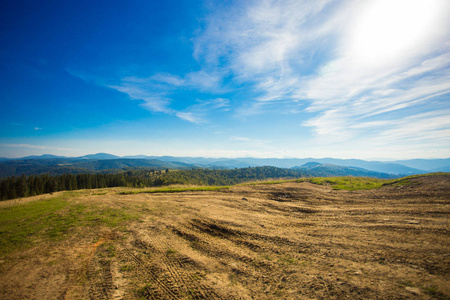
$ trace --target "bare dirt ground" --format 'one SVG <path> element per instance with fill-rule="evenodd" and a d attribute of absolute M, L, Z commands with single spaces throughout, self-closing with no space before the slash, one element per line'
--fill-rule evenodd
<path fill-rule="evenodd" d="M 345 299 L 450 299 L 450 176 L 433 176 L 410 180 L 413 184 L 406 186 L 389 186 L 367 191 L 340 191 L 306 182 L 263 185 L 237 186 L 225 191 L 122 195 L 114 193 L 70 199 L 83 204 L 88 202 L 138 213 L 141 219 L 128 223 L 125 229 L 96 228 L 94 231 L 76 227 L 63 241 L 43 244 L 37 247 L 13 254 L 6 260 L 0 261 L 0 299 Z"/>

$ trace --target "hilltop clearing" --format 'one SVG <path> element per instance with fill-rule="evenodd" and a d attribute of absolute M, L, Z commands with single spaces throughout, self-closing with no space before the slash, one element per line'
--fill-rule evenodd
<path fill-rule="evenodd" d="M 115 188 L 66 192 L 0 202 L 0 299 L 338 299 L 392 299 L 396 298 L 449 299 L 450 257 L 449 215 L 450 211 L 450 174 L 434 174 L 388 181 L 370 180 L 356 182 L 348 178 L 342 178 L 250 184 L 227 187 L 144 189 Z"/>

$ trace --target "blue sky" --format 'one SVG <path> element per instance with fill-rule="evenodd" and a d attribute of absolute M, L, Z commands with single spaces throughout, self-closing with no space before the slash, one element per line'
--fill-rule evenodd
<path fill-rule="evenodd" d="M 104 152 L 120 155 L 160 155 L 226 157 L 323 157 L 377 159 L 440 158 L 450 157 L 450 4 L 447 0 L 288 1 L 151 1 L 16 0 L 0 2 L 0 80 L 0 157 L 17 157 L 49 153 L 67 156 Z"/>

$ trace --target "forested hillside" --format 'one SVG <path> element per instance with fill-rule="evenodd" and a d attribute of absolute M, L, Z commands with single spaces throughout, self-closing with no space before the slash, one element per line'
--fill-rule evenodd
<path fill-rule="evenodd" d="M 65 190 L 87 189 L 125 186 L 130 187 L 148 187 L 175 184 L 218 185 L 231 185 L 247 181 L 267 179 L 268 178 L 295 178 L 308 175 L 295 170 L 283 169 L 272 167 L 258 167 L 256 168 L 248 168 L 229 170 L 207 170 L 209 169 L 169 171 L 168 169 L 164 170 L 136 170 L 112 174 L 68 174 L 56 176 L 49 175 L 10 177 L 0 181 L 0 199 L 5 200 L 14 198 L 31 196 Z"/>
<path fill-rule="evenodd" d="M 128 187 L 149 187 L 176 184 L 211 185 L 232 185 L 249 181 L 278 178 L 289 179 L 303 177 L 326 176 L 342 176 L 343 173 L 342 168 L 329 168 L 328 170 L 324 167 L 320 168 L 320 171 L 301 168 L 299 169 L 286 169 L 267 166 L 250 168 L 214 170 L 208 169 L 180 170 L 141 169 L 111 173 L 99 173 L 52 175 L 47 174 L 30 176 L 10 177 L 0 180 L 0 200 L 5 200 L 14 198 L 31 196 L 65 190 L 89 189 L 125 186 Z M 354 175 L 375 177 L 380 178 L 393 178 L 388 174 L 363 171 L 362 173 L 354 173 Z"/>
<path fill-rule="evenodd" d="M 205 169 L 189 170 L 183 170 L 175 172 L 170 172 L 161 178 L 159 179 L 165 184 L 185 183 L 203 185 L 229 185 L 241 183 L 247 181 L 258 180 L 262 180 L 270 178 L 296 178 L 309 176 L 308 172 L 297 171 L 299 170 L 285 169 L 266 166 L 264 167 L 244 168 L 228 170 L 230 169 L 216 170 Z"/>
<path fill-rule="evenodd" d="M 68 174 L 56 176 L 50 175 L 44 175 L 13 177 L 6 178 L 0 181 L 0 200 L 4 200 L 31 196 L 65 190 L 92 189 L 96 188 L 117 187 L 121 186 L 138 187 L 153 186 L 154 180 L 149 176 L 137 176 L 131 172 L 125 172 L 118 174 Z"/>

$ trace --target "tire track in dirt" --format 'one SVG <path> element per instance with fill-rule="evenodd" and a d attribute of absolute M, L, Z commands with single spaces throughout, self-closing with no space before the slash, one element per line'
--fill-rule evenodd
<path fill-rule="evenodd" d="M 173 250 L 174 246 L 167 240 L 161 239 L 157 233 L 146 232 L 142 235 L 142 230 L 139 237 L 137 232 L 134 232 L 134 241 L 135 245 L 146 253 L 150 253 L 157 257 L 160 264 L 160 268 L 158 284 L 163 285 L 166 290 L 170 290 L 174 295 L 182 297 L 188 296 L 193 299 L 218 299 L 219 297 L 212 288 L 202 283 L 199 275 L 202 270 L 201 266 L 188 256 L 180 254 L 175 250 Z M 141 260 L 144 265 L 146 263 Z"/>
<path fill-rule="evenodd" d="M 172 253 L 168 250 L 172 249 L 168 246 L 165 255 L 163 247 L 155 247 L 156 251 L 163 255 L 160 256 L 160 260 L 165 269 L 169 274 L 169 276 L 165 276 L 164 279 L 168 284 L 172 290 L 175 290 L 177 294 L 188 294 L 195 299 L 208 299 L 207 295 L 202 295 L 201 291 L 207 287 L 197 286 L 193 277 L 187 272 L 188 266 L 181 260 L 177 258 L 178 254 L 176 253 Z M 146 249 L 145 242 L 141 241 L 140 244 Z M 161 240 L 156 241 L 154 237 L 152 241 L 157 243 L 161 243 Z M 186 271 L 181 271 L 184 269 Z M 197 294 L 200 292 L 200 295 Z"/>
<path fill-rule="evenodd" d="M 257 253 L 263 253 L 268 252 L 266 248 L 255 243 L 232 236 L 236 232 L 232 229 L 220 226 L 214 223 L 210 223 L 203 221 L 196 220 L 181 228 L 171 228 L 174 233 L 188 242 L 192 248 L 201 252 L 208 256 L 213 258 L 223 265 L 228 266 L 230 260 L 246 264 L 239 270 L 232 266 L 232 271 L 239 273 L 245 273 L 250 276 L 261 273 L 253 268 L 257 267 L 262 267 L 266 269 L 271 269 L 272 265 L 258 258 Z M 240 251 L 232 251 L 230 247 L 224 247 L 221 243 L 217 243 L 218 240 L 230 242 L 237 246 L 237 249 L 242 250 L 243 245 L 245 248 L 244 252 Z"/>
<path fill-rule="evenodd" d="M 238 229 L 231 228 L 223 223 L 228 223 L 215 220 L 196 218 L 171 230 L 180 237 L 191 243 L 191 247 L 208 256 L 220 263 L 227 269 L 230 275 L 230 284 L 241 284 L 246 287 L 246 291 L 250 297 L 257 297 L 263 293 L 267 296 L 263 299 L 270 299 L 277 298 L 276 294 L 286 286 L 286 279 L 290 274 L 294 274 L 298 272 L 299 260 L 286 254 L 286 253 L 293 253 L 299 244 L 286 238 L 274 237 L 263 235 L 254 234 Z M 292 248 L 292 251 L 282 251 L 280 247 Z M 270 290 L 267 286 L 277 286 L 278 289 Z M 281 245 L 273 242 L 273 240 L 282 241 Z M 257 248 L 252 247 L 251 245 L 257 245 Z M 266 276 L 271 273 L 274 276 Z"/>
<path fill-rule="evenodd" d="M 201 220 L 195 219 L 190 222 L 191 227 L 198 231 L 214 237 L 224 238 L 232 242 L 237 245 L 243 246 L 254 252 L 266 252 L 267 248 L 252 241 L 249 241 L 247 233 L 238 230 L 232 229 L 226 226 L 222 225 L 217 222 L 207 220 L 203 221 Z"/>
<path fill-rule="evenodd" d="M 164 299 L 175 299 L 173 300 L 182 299 L 180 296 L 173 292 L 170 287 L 168 287 L 166 283 L 162 282 L 159 278 L 162 272 L 162 270 L 153 265 L 150 264 L 140 258 L 136 255 L 129 249 L 122 249 L 121 251 L 122 255 L 126 257 L 130 261 L 134 262 L 135 266 L 141 271 L 139 275 L 144 277 L 148 283 L 141 290 L 141 294 L 149 299 L 155 299 L 153 300 Z"/>
<path fill-rule="evenodd" d="M 110 299 L 112 294 L 113 286 L 113 279 L 111 271 L 111 264 L 109 260 L 103 259 L 98 260 L 92 260 L 90 267 L 88 271 L 88 278 L 90 279 L 89 296 L 91 300 L 100 299 Z"/>
<path fill-rule="evenodd" d="M 214 236 L 228 239 L 236 244 L 245 246 L 255 252 L 264 252 L 271 251 L 275 253 L 279 252 L 277 248 L 280 245 L 291 247 L 295 249 L 309 248 L 309 245 L 299 243 L 284 237 L 276 236 L 272 236 L 261 234 L 248 232 L 237 229 L 232 229 L 222 225 L 215 221 L 210 220 L 202 221 L 194 219 L 190 224 L 194 230 Z M 261 245 L 262 242 L 265 245 Z"/>
<path fill-rule="evenodd" d="M 89 255 L 88 253 L 88 258 L 86 275 L 89 280 L 89 284 L 88 291 L 90 299 L 110 299 L 112 294 L 113 286 L 113 276 L 111 270 L 111 261 L 107 259 L 98 257 L 99 248 L 105 243 L 105 241 L 112 238 L 114 234 L 109 234 L 100 239 L 97 243 L 87 246 L 91 249 Z"/>
<path fill-rule="evenodd" d="M 241 256 L 231 252 L 232 251 L 225 251 L 223 247 L 219 248 L 213 244 L 215 243 L 204 239 L 199 238 L 194 235 L 187 233 L 179 229 L 175 229 L 174 233 L 190 242 L 190 246 L 194 249 L 203 253 L 210 257 L 216 259 L 219 263 L 223 265 L 227 265 L 226 260 L 231 259 L 240 261 L 245 262 L 251 262 L 251 258 L 247 256 Z"/>
<path fill-rule="evenodd" d="M 266 207 L 267 207 L 272 210 L 280 212 L 283 216 L 291 217 L 294 216 L 304 217 L 307 214 L 319 213 L 319 210 L 306 207 L 295 206 L 291 205 L 281 205 L 268 202 L 262 204 Z"/>

